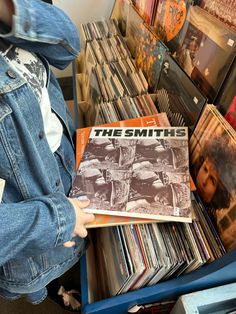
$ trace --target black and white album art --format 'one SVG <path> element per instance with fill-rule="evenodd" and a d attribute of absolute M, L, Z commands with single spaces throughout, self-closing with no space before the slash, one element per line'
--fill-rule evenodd
<path fill-rule="evenodd" d="M 130 137 L 112 137 L 102 136 L 90 138 L 84 153 L 71 193 L 71 197 L 82 198 L 89 198 L 91 212 L 103 214 L 145 218 L 156 218 L 156 215 L 163 215 L 181 217 L 190 217 L 191 212 L 190 207 L 190 194 L 188 154 L 188 142 L 187 138 L 165 137 L 158 138 L 154 137 Z"/>

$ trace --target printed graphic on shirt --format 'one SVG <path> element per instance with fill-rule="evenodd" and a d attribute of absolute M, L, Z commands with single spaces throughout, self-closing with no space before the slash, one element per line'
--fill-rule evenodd
<path fill-rule="evenodd" d="M 32 53 L 9 44 L 1 40 L 0 43 L 0 55 L 2 55 L 8 63 L 12 64 L 17 71 L 18 71 L 20 75 L 24 77 L 26 81 L 30 84 L 39 102 L 43 101 L 42 100 L 42 89 L 46 86 L 47 78 L 47 74 L 44 66 L 41 60 L 37 56 L 36 54 Z"/>
<path fill-rule="evenodd" d="M 45 68 L 43 63 L 37 55 L 33 53 L 14 46 L 15 45 L 10 45 L 5 41 L 1 39 L 0 42 L 0 57 L 3 57 L 10 66 L 21 75 L 32 88 L 35 95 L 41 111 L 44 127 L 44 131 L 49 145 L 52 152 L 55 152 L 58 148 L 60 146 L 63 129 L 61 123 L 56 114 L 52 112 L 50 100 L 47 88 L 47 72 Z M 32 106 L 36 103 L 32 102 Z"/>

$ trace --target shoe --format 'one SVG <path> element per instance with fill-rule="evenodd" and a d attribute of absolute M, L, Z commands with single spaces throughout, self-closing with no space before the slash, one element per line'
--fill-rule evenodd
<path fill-rule="evenodd" d="M 47 285 L 48 297 L 48 298 L 61 307 L 67 312 L 69 313 L 73 312 L 74 313 L 81 313 L 81 296 L 79 292 L 75 290 L 66 291 L 64 287 L 60 285 L 59 280 L 55 279 Z"/>

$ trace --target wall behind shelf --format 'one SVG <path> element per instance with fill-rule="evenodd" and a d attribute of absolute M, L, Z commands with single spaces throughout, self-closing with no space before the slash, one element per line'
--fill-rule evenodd
<path fill-rule="evenodd" d="M 105 19 L 105 20 L 109 18 L 114 4 L 114 0 L 53 0 L 53 4 L 61 8 L 68 14 L 79 30 L 80 23 L 85 23 Z M 53 71 L 57 77 L 67 77 L 72 76 L 72 67 L 70 66 L 65 69 L 66 70 L 61 71 L 54 68 Z"/>

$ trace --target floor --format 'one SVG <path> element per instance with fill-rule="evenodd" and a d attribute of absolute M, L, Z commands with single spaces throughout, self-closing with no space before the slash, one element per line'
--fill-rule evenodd
<path fill-rule="evenodd" d="M 7 301 L 1 298 L 0 299 L 0 313 L 3 314 L 63 314 L 68 312 L 64 311 L 60 306 L 56 304 L 48 298 L 40 304 L 38 305 L 33 305 L 29 303 L 24 299 L 22 299 L 14 301 Z"/>
<path fill-rule="evenodd" d="M 15 301 L 8 301 L 0 297 L 0 314 L 64 314 L 69 312 L 65 310 L 56 303 L 51 300 L 52 299 L 47 298 L 41 303 L 38 305 L 33 305 L 23 298 Z M 68 271 L 64 275 L 59 278 L 60 284 L 64 286 L 66 290 L 75 289 L 80 291 L 80 266 L 78 262 Z"/>

